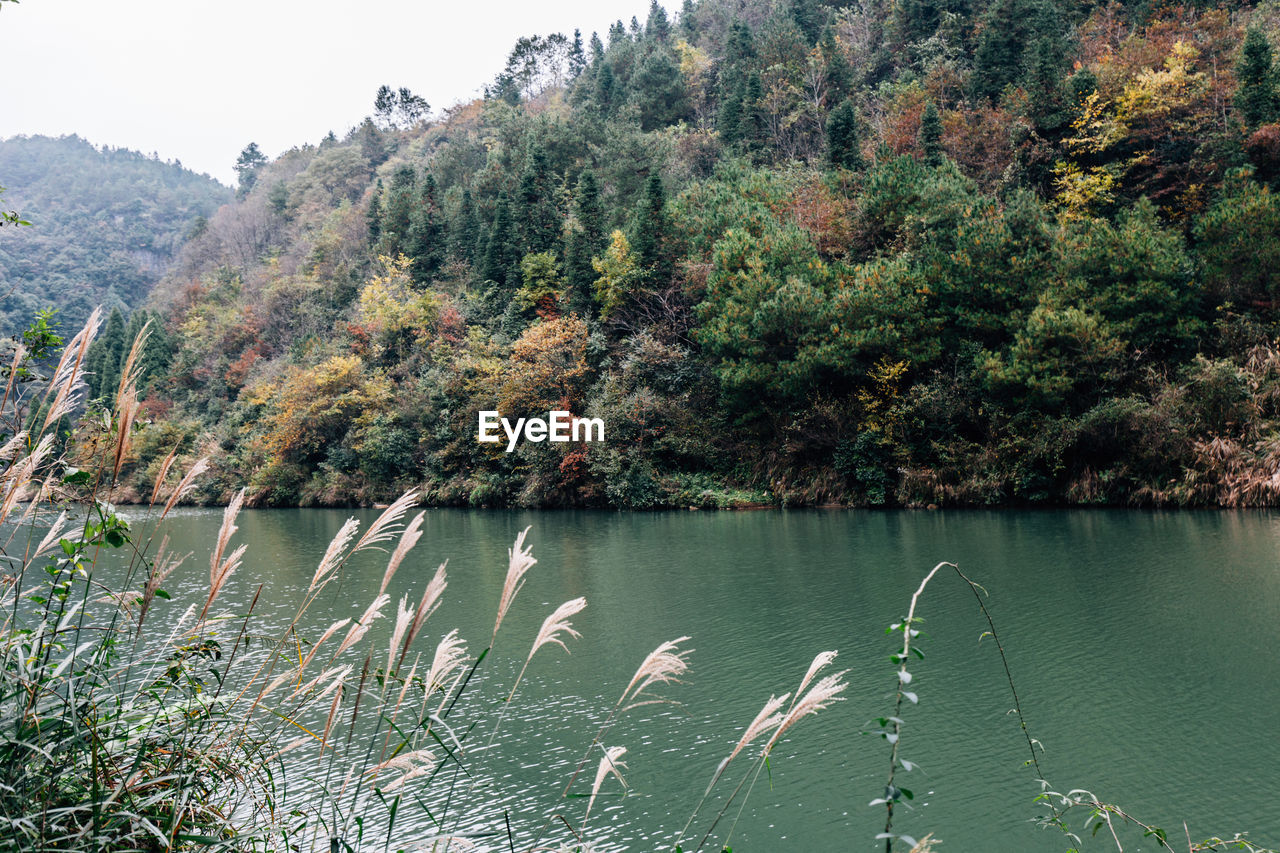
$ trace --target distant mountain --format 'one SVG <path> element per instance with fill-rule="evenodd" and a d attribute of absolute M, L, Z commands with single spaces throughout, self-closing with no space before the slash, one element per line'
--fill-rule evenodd
<path fill-rule="evenodd" d="M 189 233 L 233 195 L 231 190 L 205 175 L 130 150 L 99 148 L 76 136 L 56 138 L 37 136 L 0 140 L 0 181 L 5 209 L 16 209 L 32 226 L 7 228 L 0 232 L 0 334 L 10 334 L 26 326 L 35 311 L 48 306 L 58 306 L 64 329 L 77 328 L 96 304 L 128 310 L 141 303 L 168 268 L 172 258 Z"/>

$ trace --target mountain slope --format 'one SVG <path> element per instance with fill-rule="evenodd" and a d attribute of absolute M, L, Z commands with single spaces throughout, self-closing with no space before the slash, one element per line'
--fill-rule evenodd
<path fill-rule="evenodd" d="M 79 137 L 36 137 L 17 137 L 0 141 L 0 185 L 5 186 L 4 204 L 19 211 L 32 226 L 5 229 L 0 240 L 0 333 L 8 334 L 25 327 L 38 309 L 58 306 L 64 327 L 78 327 L 95 305 L 130 309 L 143 303 L 152 286 L 165 274 L 176 252 L 198 221 L 232 199 L 232 192 L 208 177 L 128 150 L 97 148 Z"/>
<path fill-rule="evenodd" d="M 1270 48 L 1280 31 L 1271 7 L 1073 3 L 1060 0 L 838 4 L 703 1 L 586 37 L 555 34 L 521 39 L 485 96 L 429 122 L 385 109 L 343 138 L 297 148 L 247 174 L 244 199 L 222 208 L 188 244 L 154 298 L 175 350 L 148 403 L 159 420 L 131 475 L 142 494 L 168 451 L 212 456 L 220 474 L 205 498 L 220 501 L 246 481 L 253 501 L 272 504 L 371 502 L 417 486 L 435 503 L 644 507 L 756 503 L 893 505 L 1037 503 L 1276 504 L 1280 386 L 1276 304 L 1280 297 L 1279 84 Z M 491 409 L 513 419 L 564 410 L 606 422 L 604 443 L 478 442 L 477 414 Z"/>

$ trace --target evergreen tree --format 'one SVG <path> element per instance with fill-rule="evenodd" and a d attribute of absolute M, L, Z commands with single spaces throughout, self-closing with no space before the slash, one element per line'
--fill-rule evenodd
<path fill-rule="evenodd" d="M 983 25 L 974 55 L 973 92 L 976 97 L 992 99 L 999 96 L 1006 86 L 1018 82 L 1024 69 L 1024 52 L 1040 37 L 1052 37 L 1053 24 L 1052 9 L 1041 0 L 994 0 L 983 16 Z"/>
<path fill-rule="evenodd" d="M 105 398 L 113 405 L 121 376 L 121 366 L 129 346 L 125 341 L 126 325 L 119 308 L 113 308 L 100 336 L 95 340 L 86 356 L 86 369 L 91 374 L 88 380 L 90 399 Z"/>
<path fill-rule="evenodd" d="M 645 31 L 647 37 L 661 43 L 665 43 L 669 41 L 671 29 L 669 19 L 665 10 L 656 0 L 651 0 Z"/>
<path fill-rule="evenodd" d="M 239 185 L 237 193 L 240 198 L 247 196 L 255 184 L 261 168 L 267 164 L 267 159 L 258 146 L 256 142 L 250 142 L 242 151 L 237 158 L 234 169 L 237 174 Z"/>
<path fill-rule="evenodd" d="M 861 154 L 857 110 L 851 99 L 845 99 L 829 114 L 826 126 L 827 146 L 827 160 L 831 167 L 858 170 L 865 165 Z"/>
<path fill-rule="evenodd" d="M 551 251 L 557 245 L 560 228 L 560 217 L 556 206 L 545 148 L 535 140 L 530 144 L 517 198 L 516 215 L 522 235 L 521 255 Z"/>
<path fill-rule="evenodd" d="M 378 254 L 394 257 L 401 253 L 407 253 L 409 236 L 415 205 L 414 191 L 415 177 L 414 170 L 411 166 L 403 165 L 396 170 L 392 177 L 391 184 L 383 211 L 379 242 L 376 247 Z"/>
<path fill-rule="evenodd" d="M 934 102 L 930 101 L 927 104 L 922 116 L 918 139 L 923 155 L 923 159 L 926 164 L 935 167 L 941 164 L 945 156 L 942 144 L 943 129 L 940 115 Z"/>
<path fill-rule="evenodd" d="M 138 360 L 140 380 L 138 385 L 145 391 L 162 382 L 173 356 L 174 342 L 166 331 L 163 317 L 158 313 L 152 312 L 148 315 L 141 311 L 135 311 L 134 316 L 143 316 L 144 320 L 150 319 L 149 336 Z"/>
<path fill-rule="evenodd" d="M 763 105 L 763 90 L 761 78 L 758 72 L 752 71 L 748 77 L 742 99 L 741 138 L 748 151 L 757 151 L 767 143 L 767 125 Z"/>
<path fill-rule="evenodd" d="M 610 25 L 608 32 L 608 46 L 612 48 L 628 40 L 624 23 L 619 19 Z"/>
<path fill-rule="evenodd" d="M 1069 120 L 1069 115 L 1064 109 L 1060 80 L 1063 62 L 1059 44 L 1053 38 L 1041 37 L 1031 46 L 1027 64 L 1027 87 L 1031 106 L 1030 113 L 1038 131 L 1043 135 L 1057 136 L 1064 130 Z"/>
<path fill-rule="evenodd" d="M 456 259 L 472 263 L 477 256 L 478 225 L 475 208 L 470 187 L 464 189 L 453 221 L 448 229 L 450 253 Z"/>
<path fill-rule="evenodd" d="M 791 16 L 796 26 L 803 35 L 808 44 L 812 44 L 817 41 L 827 20 L 827 11 L 821 0 L 793 0 L 791 7 Z"/>
<path fill-rule="evenodd" d="M 412 272 L 415 280 L 420 283 L 428 282 L 439 270 L 443 262 L 444 250 L 444 227 L 437 202 L 437 185 L 433 175 L 428 172 L 421 182 L 418 200 L 411 217 L 405 253 L 412 259 Z"/>
<path fill-rule="evenodd" d="M 615 91 L 615 80 L 612 65 L 606 62 L 602 64 L 597 75 L 596 82 L 595 102 L 601 114 L 606 117 L 610 116 L 614 111 Z"/>
<path fill-rule="evenodd" d="M 587 65 L 582 36 L 580 30 L 575 28 L 573 41 L 570 48 L 568 56 L 568 63 L 569 75 L 571 80 L 576 79 L 583 71 Z"/>
<path fill-rule="evenodd" d="M 1246 32 L 1241 55 L 1236 70 L 1239 85 L 1235 102 L 1245 126 L 1251 128 L 1277 121 L 1280 116 L 1280 97 L 1277 90 L 1276 70 L 1273 66 L 1272 48 L 1264 33 L 1258 27 L 1250 27 Z"/>
<path fill-rule="evenodd" d="M 682 37 L 688 42 L 693 43 L 697 35 L 695 16 L 695 8 L 693 0 L 683 0 L 682 7 L 678 19 L 678 23 Z"/>
<path fill-rule="evenodd" d="M 515 286 L 520 282 L 519 262 L 521 257 L 512 220 L 509 202 L 505 193 L 500 193 L 497 199 L 494 217 L 488 238 L 482 274 L 485 279 L 503 286 Z"/>
<path fill-rule="evenodd" d="M 605 52 L 604 46 L 597 32 L 593 31 L 589 44 L 590 48 L 590 61 L 593 68 L 597 68 L 603 60 Z"/>
<path fill-rule="evenodd" d="M 378 179 L 367 210 L 366 219 L 370 243 L 375 245 L 380 238 L 381 230 L 382 210 L 380 198 L 383 192 L 383 185 L 382 180 Z"/>
<path fill-rule="evenodd" d="M 744 85 L 752 63 L 756 55 L 753 35 L 744 21 L 736 20 L 731 28 L 726 42 L 724 60 L 719 77 L 722 94 L 736 92 Z"/>
<path fill-rule="evenodd" d="M 666 48 L 653 50 L 642 62 L 632 79 L 633 103 L 637 106 L 642 130 L 650 131 L 675 123 L 689 115 L 690 109 L 684 78 L 675 59 Z"/>
<path fill-rule="evenodd" d="M 664 283 L 671 277 L 672 271 L 666 248 L 669 229 L 665 208 L 665 191 L 660 176 L 655 172 L 648 177 L 643 200 L 637 213 L 635 235 L 631 245 L 641 267 L 647 271 L 655 282 Z"/>
<path fill-rule="evenodd" d="M 727 146 L 733 146 L 741 140 L 743 135 L 742 126 L 743 97 L 741 92 L 737 92 L 722 99 L 717 116 L 717 129 L 723 143 Z"/>
<path fill-rule="evenodd" d="M 597 183 L 593 173 L 588 169 L 580 174 L 575 194 L 573 212 L 576 225 L 567 234 L 564 253 L 565 261 L 565 278 L 570 309 L 588 317 L 594 305 L 592 286 L 597 277 L 591 260 L 604 248 L 604 219 Z"/>

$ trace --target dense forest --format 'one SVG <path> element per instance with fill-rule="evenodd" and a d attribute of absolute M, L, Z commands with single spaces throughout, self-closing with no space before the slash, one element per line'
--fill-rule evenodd
<path fill-rule="evenodd" d="M 26 327 L 38 310 L 57 307 L 64 325 L 79 327 L 97 304 L 126 311 L 141 306 L 197 224 L 231 198 L 232 192 L 207 176 L 195 174 L 179 165 L 123 149 L 98 148 L 78 137 L 35 137 L 0 139 L 0 183 L 5 187 L 4 206 L 16 210 L 32 226 L 6 229 L 0 244 L 0 292 L 6 297 L 0 307 L 0 334 L 11 334 Z"/>
<path fill-rule="evenodd" d="M 542 34 L 520 39 L 483 98 L 434 114 L 408 90 L 383 87 L 363 125 L 267 161 L 253 145 L 240 157 L 238 198 L 200 224 L 153 295 L 159 348 L 132 472 L 121 497 L 146 493 L 167 454 L 211 455 L 217 472 L 202 499 L 224 500 L 243 482 L 258 505 L 378 502 L 418 484 L 435 504 L 577 506 L 1129 504 L 1144 505 L 1260 505 L 1280 499 L 1280 350 L 1275 319 L 1280 278 L 1280 78 L 1271 47 L 1280 43 L 1280 5 L 1024 0 L 882 0 L 829 4 L 805 0 L 688 0 L 674 15 L 654 3 L 645 20 L 617 21 L 606 34 Z M 605 420 L 608 440 L 594 444 L 522 443 L 514 453 L 476 440 L 478 410 L 523 416 L 561 409 Z M 138 317 L 113 316 L 92 356 L 102 372 L 116 371 Z M 99 419 L 80 429 L 82 443 L 112 426 Z"/>

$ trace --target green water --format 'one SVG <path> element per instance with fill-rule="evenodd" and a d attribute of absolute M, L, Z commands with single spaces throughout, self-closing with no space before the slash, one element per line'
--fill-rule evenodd
<path fill-rule="evenodd" d="M 689 679 L 666 692 L 681 704 L 644 707 L 624 716 L 606 740 L 627 747 L 629 793 L 596 802 L 588 837 L 603 850 L 653 850 L 674 838 L 717 765 L 770 694 L 791 691 L 816 652 L 836 648 L 851 685 L 846 700 L 797 726 L 775 752 L 770 775 L 760 777 L 732 838 L 735 851 L 877 851 L 884 810 L 867 805 L 882 793 L 889 758 L 885 742 L 860 733 L 890 711 L 895 678 L 885 626 L 903 615 L 919 580 L 941 559 L 955 561 L 987 590 L 1032 734 L 1043 742 L 1042 770 L 1061 791 L 1081 786 L 1182 837 L 1185 819 L 1195 839 L 1247 829 L 1256 842 L 1280 844 L 1280 519 L 1265 513 L 1028 512 L 783 512 L 623 514 L 429 510 L 423 538 L 390 587 L 394 598 L 421 590 L 438 562 L 449 559 L 449 588 L 417 646 L 428 657 L 438 637 L 457 626 L 476 651 L 487 642 L 505 570 L 507 546 L 526 524 L 537 563 L 504 626 L 471 710 L 504 695 L 543 618 L 563 600 L 586 596 L 571 656 L 549 647 L 536 656 L 492 750 L 473 759 L 492 812 L 465 816 L 471 828 L 498 827 L 505 809 L 525 850 L 544 815 L 560 810 L 578 821 L 586 801 L 556 799 L 582 751 L 643 656 L 661 641 L 689 633 L 695 650 Z M 927 658 L 912 665 L 921 704 L 906 707 L 901 754 L 921 767 L 899 780 L 915 792 L 914 810 L 899 813 L 895 829 L 917 836 L 933 831 L 948 851 L 1062 851 L 1063 837 L 1036 827 L 1035 783 L 998 656 L 970 592 L 953 577 L 939 577 L 922 598 Z M 246 601 L 260 581 L 266 618 L 285 624 L 330 538 L 350 511 L 244 511 L 238 539 L 251 547 L 223 602 Z M 168 586 L 177 603 L 202 595 L 220 511 L 187 511 L 168 524 L 176 548 L 196 553 Z M 356 564 L 314 615 L 317 623 L 358 614 L 376 592 L 384 564 L 381 558 Z M 424 818 L 412 817 L 396 831 L 401 845 L 426 831 Z M 1125 850 L 1156 849 L 1138 839 Z M 745 763 L 727 776 L 735 786 Z"/>

